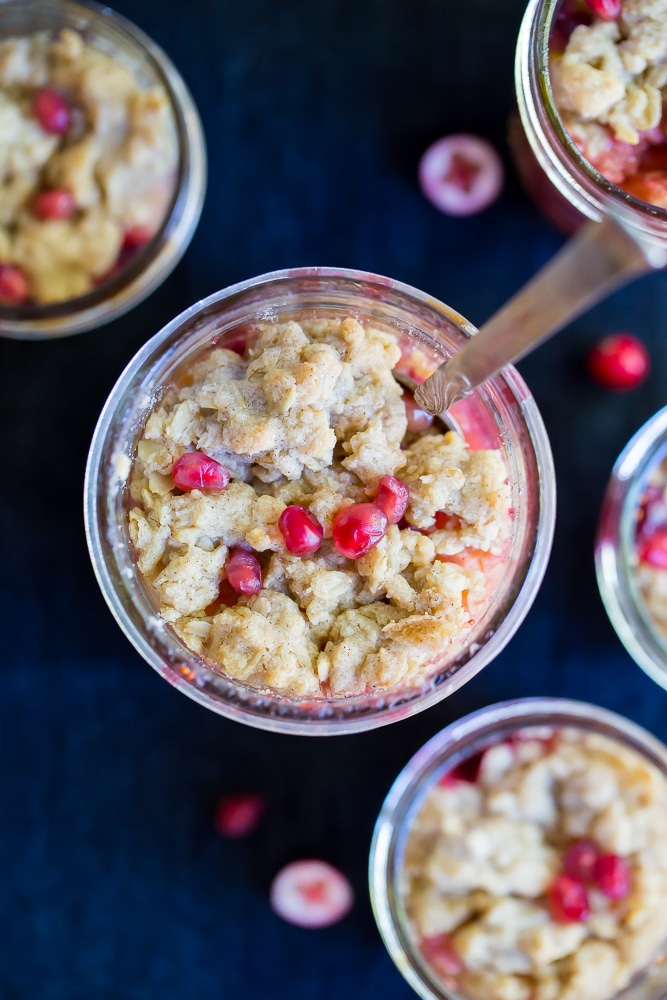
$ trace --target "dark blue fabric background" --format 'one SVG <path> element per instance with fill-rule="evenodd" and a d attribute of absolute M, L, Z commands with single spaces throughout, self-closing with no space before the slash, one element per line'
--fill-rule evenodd
<path fill-rule="evenodd" d="M 389 275 L 430 291 L 480 324 L 550 256 L 563 241 L 521 193 L 506 154 L 505 123 L 513 102 L 512 63 L 523 0 L 189 0 L 119 0 L 118 7 L 166 48 L 190 86 L 202 114 L 210 158 L 210 181 L 203 217 L 187 255 L 169 282 L 130 315 L 96 332 L 53 343 L 0 342 L 0 422 L 2 449 L 0 500 L 0 603 L 3 637 L 0 681 L 0 1000 L 163 1000 L 384 998 L 406 1000 L 412 995 L 383 949 L 367 901 L 365 868 L 373 821 L 393 777 L 417 747 L 451 719 L 492 701 L 520 695 L 546 694 L 579 697 L 619 710 L 667 739 L 667 696 L 632 663 L 607 622 L 595 585 L 592 554 L 595 525 L 605 484 L 616 453 L 644 420 L 667 400 L 666 274 L 644 279 L 578 321 L 521 365 L 553 438 L 560 509 L 554 550 L 544 586 L 521 631 L 493 664 L 448 702 L 407 722 L 356 737 L 312 741 L 265 734 L 219 719 L 175 692 L 145 665 L 118 631 L 98 592 L 84 546 L 80 491 L 89 439 L 106 394 L 135 350 L 184 306 L 229 283 L 284 266 L 316 264 L 356 267 Z M 440 134 L 464 130 L 487 135 L 500 149 L 509 167 L 505 192 L 497 204 L 477 218 L 456 221 L 439 214 L 421 197 L 415 178 L 420 151 Z M 354 882 L 358 902 L 349 919 L 326 931 L 303 931 L 284 924 L 269 910 L 266 887 L 279 865 L 306 854 L 325 857 L 341 867 Z M 650 346 L 654 367 L 648 383 L 635 393 L 614 396 L 589 383 L 581 369 L 581 354 L 592 340 L 621 327 L 637 332 Z M 238 844 L 221 840 L 211 828 L 211 809 L 221 792 L 258 789 L 270 796 L 270 810 L 255 837 Z"/>

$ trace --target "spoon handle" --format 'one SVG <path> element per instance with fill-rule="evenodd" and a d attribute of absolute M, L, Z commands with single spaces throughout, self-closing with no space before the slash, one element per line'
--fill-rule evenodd
<path fill-rule="evenodd" d="M 609 216 L 601 222 L 590 222 L 584 227 L 449 360 L 438 367 L 415 391 L 415 398 L 420 406 L 432 413 L 440 413 L 509 363 L 518 360 L 581 313 L 630 280 L 654 268 L 666 266 L 665 255 L 654 248 L 643 247 Z"/>

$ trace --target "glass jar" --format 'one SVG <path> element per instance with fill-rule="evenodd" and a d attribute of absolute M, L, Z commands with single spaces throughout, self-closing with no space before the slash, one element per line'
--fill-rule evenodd
<path fill-rule="evenodd" d="M 116 53 L 145 86 L 160 86 L 167 93 L 173 112 L 179 152 L 179 160 L 169 207 L 159 229 L 146 246 L 139 249 L 128 263 L 90 292 L 77 298 L 54 304 L 10 306 L 0 304 L 0 336 L 27 339 L 55 338 L 89 330 L 111 321 L 135 306 L 159 286 L 174 269 L 188 246 L 200 217 L 206 186 L 206 153 L 201 123 L 192 98 L 181 76 L 164 52 L 136 26 L 109 8 L 88 0 L 30 0 L 0 0 L 0 40 L 42 32 L 54 33 L 65 27 L 73 29 L 102 51 Z"/>
<path fill-rule="evenodd" d="M 508 469 L 513 510 L 511 547 L 502 580 L 489 608 L 476 624 L 465 647 L 456 656 L 443 654 L 425 676 L 406 687 L 356 696 L 304 701 L 253 688 L 228 678 L 193 654 L 158 616 L 132 559 L 126 508 L 128 475 L 135 453 L 137 437 L 162 388 L 171 383 L 175 372 L 213 342 L 224 346 L 226 332 L 231 339 L 241 323 L 351 316 L 399 333 L 409 371 L 411 345 L 418 345 L 432 370 L 475 331 L 457 312 L 422 292 L 386 278 L 355 271 L 321 268 L 303 268 L 264 275 L 225 289 L 192 306 L 167 325 L 138 352 L 112 390 L 95 431 L 86 473 L 85 514 L 89 549 L 101 589 L 121 628 L 149 664 L 181 691 L 216 712 L 261 728 L 312 735 L 355 732 L 395 721 L 439 702 L 476 674 L 504 647 L 529 609 L 544 574 L 553 535 L 555 500 L 554 472 L 548 439 L 534 400 L 518 373 L 510 367 L 475 391 L 458 413 L 462 423 L 473 421 L 493 447 L 499 447 Z"/>
<path fill-rule="evenodd" d="M 667 777 L 667 748 L 648 732 L 623 717 L 594 705 L 565 699 L 526 698 L 495 704 L 470 714 L 446 727 L 419 750 L 398 775 L 384 802 L 375 827 L 370 851 L 369 876 L 371 900 L 376 921 L 385 945 L 399 970 L 411 987 L 425 1000 L 465 1000 L 454 988 L 443 983 L 424 960 L 411 934 L 401 888 L 403 861 L 409 831 L 426 795 L 442 775 L 458 765 L 462 760 L 526 727 L 572 727 L 613 739 L 646 759 Z M 659 1000 L 667 987 L 667 966 L 656 963 L 643 977 L 622 992 L 623 1000 Z"/>
<path fill-rule="evenodd" d="M 551 91 L 549 61 L 549 42 L 552 24 L 561 0 L 529 0 L 519 33 L 515 65 L 515 87 L 521 123 L 529 148 L 515 130 L 512 145 L 520 172 L 528 189 L 544 207 L 547 215 L 563 228 L 570 231 L 576 227 L 577 219 L 599 221 L 605 213 L 612 213 L 632 233 L 643 238 L 649 250 L 654 247 L 656 266 L 663 266 L 667 239 L 667 211 L 636 198 L 608 181 L 585 159 L 564 128 Z M 553 188 L 550 192 L 542 182 L 537 171 L 545 175 Z M 531 165 L 531 154 L 535 162 Z"/>
<path fill-rule="evenodd" d="M 641 500 L 652 472 L 667 455 L 667 407 L 664 407 L 645 423 L 627 444 L 614 465 L 603 503 L 595 550 L 597 580 L 605 608 L 618 635 L 628 652 L 643 670 L 663 688 L 667 688 L 667 640 L 661 636 L 654 624 L 643 599 L 636 578 L 637 559 L 635 554 L 637 518 Z"/>

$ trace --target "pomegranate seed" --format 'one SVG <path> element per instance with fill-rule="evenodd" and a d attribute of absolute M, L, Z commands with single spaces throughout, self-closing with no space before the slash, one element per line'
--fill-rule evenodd
<path fill-rule="evenodd" d="M 630 893 L 630 872 L 626 861 L 621 857 L 611 854 L 606 854 L 598 858 L 593 871 L 593 879 L 597 887 L 604 895 L 613 900 L 624 900 Z"/>
<path fill-rule="evenodd" d="M 238 593 L 249 595 L 257 594 L 262 588 L 262 573 L 261 566 L 256 556 L 248 550 L 241 547 L 231 548 L 226 568 L 226 577 L 233 589 Z"/>
<path fill-rule="evenodd" d="M 33 111 L 43 129 L 52 134 L 64 134 L 70 129 L 71 115 L 70 108 L 65 98 L 55 91 L 50 89 L 41 89 L 35 95 L 33 101 Z"/>
<path fill-rule="evenodd" d="M 590 909 L 586 889 L 581 879 L 569 874 L 562 874 L 556 878 L 549 888 L 547 894 L 549 906 L 553 919 L 560 923 L 581 922 L 590 917 Z"/>
<path fill-rule="evenodd" d="M 615 390 L 627 390 L 638 386 L 647 376 L 650 366 L 649 355 L 643 343 L 632 335 L 625 333 L 617 333 L 604 338 L 591 348 L 587 357 L 588 369 L 593 378 L 605 387 Z"/>
<path fill-rule="evenodd" d="M 406 510 L 409 500 L 409 489 L 402 481 L 392 476 L 386 475 L 381 477 L 375 501 L 376 505 L 386 514 L 389 524 L 396 524 L 401 520 Z"/>
<path fill-rule="evenodd" d="M 458 975 L 464 968 L 463 962 L 454 949 L 450 935 L 445 933 L 420 939 L 420 950 L 425 960 L 439 976 L 446 978 Z"/>
<path fill-rule="evenodd" d="M 475 136 L 460 134 L 445 137 L 432 144 L 422 156 L 419 166 L 419 179 L 423 194 L 439 209 L 445 213 L 456 216 L 464 216 L 474 214 L 489 206 L 498 196 L 503 186 L 504 172 L 502 162 L 495 150 L 486 140 Z"/>
<path fill-rule="evenodd" d="M 216 807 L 213 820 L 215 828 L 222 836 L 230 838 L 242 838 L 252 833 L 256 828 L 266 807 L 265 799 L 261 796 L 254 794 L 233 794 L 221 798 Z"/>
<path fill-rule="evenodd" d="M 32 212 L 39 220 L 66 219 L 72 216 L 76 209 L 76 205 L 73 196 L 65 189 L 56 189 L 40 192 L 32 202 Z"/>
<path fill-rule="evenodd" d="M 438 784 L 443 787 L 449 787 L 460 782 L 475 784 L 478 778 L 484 751 L 479 751 L 462 761 L 452 769 L 440 777 Z"/>
<path fill-rule="evenodd" d="M 435 417 L 419 407 L 416 403 L 412 394 L 408 391 L 403 391 L 403 400 L 406 408 L 407 426 L 407 430 L 411 433 L 418 434 L 430 428 L 434 421 Z"/>
<path fill-rule="evenodd" d="M 323 537 L 323 528 L 321 524 L 307 508 L 299 505 L 291 505 L 286 507 L 280 516 L 278 526 L 283 536 L 287 550 L 291 553 L 297 555 L 313 554 L 320 547 Z"/>
<path fill-rule="evenodd" d="M 582 840 L 571 845 L 564 855 L 563 864 L 565 872 L 580 879 L 587 881 L 592 878 L 595 865 L 600 857 L 600 849 L 594 841 Z"/>
<path fill-rule="evenodd" d="M 621 12 L 621 0 L 585 0 L 586 4 L 594 14 L 604 20 L 614 20 L 618 18 Z"/>
<path fill-rule="evenodd" d="M 131 251 L 135 251 L 146 245 L 152 239 L 153 233 L 148 227 L 137 225 L 128 228 L 124 233 L 123 237 L 122 250 Z"/>
<path fill-rule="evenodd" d="M 199 452 L 186 452 L 175 462 L 172 471 L 172 478 L 176 486 L 182 490 L 187 491 L 198 489 L 223 490 L 227 487 L 230 478 L 228 470 L 218 462 Z"/>
<path fill-rule="evenodd" d="M 4 265 L 0 264 L 0 304 L 7 305 L 17 305 L 25 303 L 30 298 L 30 290 L 28 281 L 24 273 L 18 268 L 11 265 Z"/>
<path fill-rule="evenodd" d="M 353 890 L 347 878 L 333 866 L 321 860 L 302 860 L 286 865 L 275 877 L 270 888 L 270 900 L 272 908 L 283 919 L 300 927 L 313 928 L 325 927 L 335 923 L 347 915 L 353 905 Z"/>
<path fill-rule="evenodd" d="M 358 559 L 378 543 L 386 533 L 388 525 L 388 519 L 386 513 L 373 503 L 359 503 L 345 507 L 335 515 L 332 526 L 334 546 L 341 555 L 351 559 Z"/>
<path fill-rule="evenodd" d="M 652 534 L 645 536 L 638 549 L 639 561 L 660 569 L 667 569 L 667 527 L 663 527 Z"/>

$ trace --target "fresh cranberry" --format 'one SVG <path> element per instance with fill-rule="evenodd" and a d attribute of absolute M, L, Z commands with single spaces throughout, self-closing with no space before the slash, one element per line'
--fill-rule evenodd
<path fill-rule="evenodd" d="M 410 433 L 419 434 L 433 426 L 434 416 L 421 408 L 417 405 L 412 394 L 406 390 L 403 393 L 403 400 L 405 405 L 407 422 L 407 429 Z"/>
<path fill-rule="evenodd" d="M 266 806 L 264 797 L 254 794 L 234 794 L 223 797 L 216 805 L 213 822 L 216 830 L 223 836 L 230 838 L 242 838 L 252 833 L 257 826 Z"/>
<path fill-rule="evenodd" d="M 644 536 L 638 549 L 639 560 L 654 567 L 665 570 L 667 569 L 667 526 L 657 530 L 652 534 Z"/>
<path fill-rule="evenodd" d="M 614 20 L 618 18 L 621 12 L 621 0 L 585 0 L 585 2 L 592 12 L 598 17 L 604 20 Z"/>
<path fill-rule="evenodd" d="M 306 507 L 299 505 L 291 505 L 286 507 L 279 517 L 278 526 L 283 536 L 287 550 L 291 553 L 297 555 L 305 555 L 314 553 L 320 547 L 323 537 L 323 527 L 315 517 Z"/>
<path fill-rule="evenodd" d="M 226 577 L 233 589 L 238 593 L 249 595 L 257 594 L 262 588 L 262 573 L 261 566 L 256 556 L 247 549 L 241 547 L 231 548 L 229 557 L 226 567 Z"/>
<path fill-rule="evenodd" d="M 71 121 L 71 113 L 69 105 L 63 96 L 53 90 L 45 88 L 38 91 L 35 95 L 33 101 L 33 111 L 43 129 L 52 134 L 62 135 L 69 130 Z"/>
<path fill-rule="evenodd" d="M 332 526 L 334 546 L 341 555 L 351 559 L 358 559 L 366 553 L 380 541 L 386 533 L 388 525 L 388 519 L 386 513 L 373 503 L 358 503 L 345 507 L 335 515 Z"/>
<path fill-rule="evenodd" d="M 648 353 L 642 342 L 632 335 L 625 333 L 618 333 L 606 337 L 593 346 L 587 356 L 588 369 L 593 378 L 605 387 L 615 390 L 629 390 L 639 385 L 649 373 L 650 361 Z"/>
<path fill-rule="evenodd" d="M 223 490 L 227 487 L 230 477 L 226 468 L 213 459 L 199 452 L 186 452 L 175 462 L 172 471 L 172 478 L 175 485 L 181 490 L 188 491 L 195 489 Z"/>
<path fill-rule="evenodd" d="M 38 219 L 45 220 L 66 219 L 72 216 L 76 209 L 76 204 L 70 192 L 65 189 L 56 189 L 40 192 L 34 199 L 31 206 L 32 212 Z"/>
<path fill-rule="evenodd" d="M 461 973 L 464 967 L 462 960 L 455 950 L 450 935 L 445 933 L 422 938 L 420 942 L 420 950 L 424 958 L 437 974 L 443 978 L 453 977 Z"/>
<path fill-rule="evenodd" d="M 125 230 L 123 237 L 122 249 L 128 251 L 135 251 L 143 247 L 151 240 L 153 233 L 148 227 L 138 225 L 134 225 Z"/>
<path fill-rule="evenodd" d="M 598 889 L 609 898 L 617 901 L 625 899 L 630 891 L 630 872 L 626 861 L 621 857 L 611 854 L 606 854 L 598 858 L 593 870 L 593 880 Z"/>
<path fill-rule="evenodd" d="M 5 305 L 19 305 L 24 303 L 30 298 L 30 290 L 28 281 L 23 271 L 17 267 L 10 265 L 4 265 L 0 264 L 0 304 Z"/>
<path fill-rule="evenodd" d="M 590 915 L 590 908 L 586 889 L 584 883 L 575 876 L 567 873 L 558 876 L 552 883 L 547 892 L 547 897 L 550 910 L 554 920 L 561 923 L 580 922 L 585 921 Z"/>
<path fill-rule="evenodd" d="M 389 475 L 385 475 L 380 478 L 375 503 L 386 515 L 389 524 L 396 524 L 401 520 L 407 508 L 409 500 L 409 489 L 401 480 Z"/>
<path fill-rule="evenodd" d="M 573 843 L 564 854 L 563 865 L 565 872 L 585 881 L 590 881 L 596 863 L 600 857 L 600 850 L 595 842 L 588 840 L 583 840 Z"/>
<path fill-rule="evenodd" d="M 353 905 L 353 890 L 347 878 L 338 870 L 326 862 L 312 859 L 293 862 L 285 867 L 275 876 L 270 889 L 270 900 L 272 908 L 283 919 L 300 927 L 315 928 L 328 926 L 337 922 L 347 914 Z"/>
<path fill-rule="evenodd" d="M 451 770 L 442 775 L 437 783 L 443 787 L 449 787 L 460 782 L 475 784 L 478 778 L 482 760 L 484 755 L 484 751 L 479 751 L 463 760 Z"/>
<path fill-rule="evenodd" d="M 439 209 L 448 215 L 463 216 L 475 214 L 487 207 L 497 198 L 503 186 L 504 172 L 502 162 L 495 150 L 487 141 L 477 136 L 459 134 L 445 137 L 432 144 L 422 156 L 419 166 L 419 180 L 424 195 Z"/>

